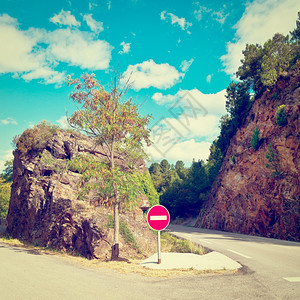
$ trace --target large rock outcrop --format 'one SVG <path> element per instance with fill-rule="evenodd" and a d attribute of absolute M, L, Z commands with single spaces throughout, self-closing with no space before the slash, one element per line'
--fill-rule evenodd
<path fill-rule="evenodd" d="M 112 209 L 100 205 L 100 201 L 95 193 L 83 200 L 78 200 L 80 174 L 69 169 L 66 162 L 83 152 L 97 160 L 106 159 L 102 147 L 96 146 L 91 139 L 79 133 L 56 130 L 46 142 L 36 151 L 29 151 L 22 153 L 18 150 L 14 150 L 13 180 L 9 210 L 7 218 L 7 231 L 12 237 L 22 239 L 43 246 L 79 254 L 85 257 L 92 258 L 109 259 L 113 237 L 113 229 L 108 225 L 111 221 Z M 155 237 L 148 227 L 141 207 L 134 210 L 121 213 L 120 218 L 121 222 L 129 228 L 137 244 L 132 245 L 120 235 L 120 257 L 126 257 L 135 256 L 139 253 L 147 254 L 155 250 Z M 143 161 L 140 161 L 137 167 L 142 172 L 147 170 Z M 148 206 L 146 198 L 140 200 L 142 206 Z M 122 163 L 119 158 L 118 163 Z"/>
<path fill-rule="evenodd" d="M 300 120 L 299 116 L 300 105 L 299 71 L 294 73 L 290 78 L 280 78 L 275 88 L 271 91 L 267 92 L 253 104 L 245 123 L 232 138 L 221 168 L 206 202 L 203 212 L 199 216 L 196 226 L 220 230 L 291 240 L 300 240 L 300 200 L 299 195 L 300 187 L 299 182 L 300 160 L 299 142 Z M 265 164 L 270 164 L 266 156 L 270 143 L 277 157 L 278 172 L 274 175 L 274 168 L 267 168 Z M 284 104 L 287 116 L 288 124 L 282 127 L 277 125 L 276 118 L 278 107 Z M 260 129 L 260 148 L 256 151 L 250 146 L 254 128 Z"/>

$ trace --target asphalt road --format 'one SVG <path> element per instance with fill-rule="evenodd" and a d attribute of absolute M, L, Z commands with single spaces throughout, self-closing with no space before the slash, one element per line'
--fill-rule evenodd
<path fill-rule="evenodd" d="M 176 235 L 190 240 L 226 255 L 246 267 L 249 272 L 253 274 L 253 279 L 260 283 L 267 290 L 269 295 L 279 299 L 300 299 L 300 243 L 285 241 L 274 239 L 217 231 L 187 227 L 176 225 L 169 225 L 168 230 Z"/>
<path fill-rule="evenodd" d="M 227 275 L 211 275 L 176 278 L 154 278 L 133 274 L 121 274 L 111 270 L 101 269 L 89 269 L 69 262 L 62 258 L 50 255 L 41 255 L 32 251 L 6 245 L 0 243 L 0 299 L 112 299 L 239 299 L 300 299 L 300 283 L 288 281 L 282 277 L 295 277 L 300 276 L 299 257 L 299 244 L 255 238 L 246 236 L 212 232 L 205 232 L 192 228 L 169 226 L 177 234 L 205 244 L 210 248 L 217 248 L 221 252 L 247 266 L 242 273 Z"/>

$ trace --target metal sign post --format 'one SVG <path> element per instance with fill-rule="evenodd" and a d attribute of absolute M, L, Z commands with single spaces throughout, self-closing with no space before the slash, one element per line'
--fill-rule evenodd
<path fill-rule="evenodd" d="M 160 232 L 162 231 L 158 231 L 157 242 L 158 259 L 158 264 L 161 264 L 161 251 L 160 236 Z"/>

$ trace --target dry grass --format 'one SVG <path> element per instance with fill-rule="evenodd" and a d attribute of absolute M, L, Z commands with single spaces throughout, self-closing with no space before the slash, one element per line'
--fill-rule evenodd
<path fill-rule="evenodd" d="M 214 271 L 210 270 L 206 271 L 202 271 L 191 269 L 184 269 L 162 270 L 151 269 L 144 267 L 140 265 L 141 261 L 132 259 L 131 261 L 126 259 L 118 261 L 110 261 L 106 262 L 97 260 L 89 260 L 85 258 L 81 257 L 73 256 L 69 254 L 54 250 L 41 247 L 34 246 L 28 243 L 23 242 L 16 239 L 11 239 L 2 235 L 0 238 L 0 242 L 27 250 L 35 251 L 40 254 L 48 255 L 52 255 L 69 263 L 86 268 L 101 269 L 107 269 L 114 270 L 120 273 L 125 274 L 138 274 L 147 277 L 169 278 L 180 277 L 192 276 L 217 275 L 223 274 L 234 273 L 235 272 L 222 270 L 218 271 Z"/>
<path fill-rule="evenodd" d="M 191 269 L 183 269 L 161 270 L 147 268 L 140 265 L 141 261 L 134 259 L 126 260 L 128 259 L 120 259 L 120 261 L 107 261 L 107 262 L 94 259 L 90 260 L 82 257 L 70 255 L 70 254 L 55 250 L 37 246 L 21 241 L 17 239 L 12 239 L 0 233 L 0 242 L 13 246 L 37 252 L 37 253 L 47 255 L 52 255 L 59 259 L 61 259 L 68 263 L 86 268 L 91 268 L 96 270 L 103 269 L 108 269 L 116 271 L 123 274 L 138 274 L 146 277 L 169 278 L 179 277 L 194 276 L 214 275 L 227 274 L 232 274 L 236 272 L 222 270 L 216 271 L 210 270 L 206 271 L 202 271 Z M 167 240 L 171 239 L 167 235 Z"/>

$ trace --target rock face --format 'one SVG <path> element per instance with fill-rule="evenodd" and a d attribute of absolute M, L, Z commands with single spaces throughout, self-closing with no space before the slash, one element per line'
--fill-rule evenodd
<path fill-rule="evenodd" d="M 79 254 L 88 258 L 109 259 L 113 237 L 113 229 L 107 226 L 110 217 L 113 213 L 112 209 L 100 205 L 95 196 L 84 200 L 78 200 L 78 182 L 81 175 L 64 167 L 67 161 L 81 153 L 86 153 L 96 159 L 106 159 L 102 148 L 94 145 L 92 140 L 82 134 L 63 131 L 59 130 L 46 142 L 44 147 L 37 153 L 30 152 L 21 155 L 19 150 L 14 150 L 13 180 L 9 210 L 7 218 L 7 231 L 12 237 L 22 239 L 43 246 Z M 148 228 L 142 209 L 138 208 L 133 211 L 120 214 L 120 221 L 127 225 L 137 244 L 133 247 L 120 236 L 120 257 L 134 256 L 138 253 L 147 254 L 155 251 L 155 236 Z M 146 170 L 144 162 L 140 162 L 138 168 L 142 171 Z"/>
<path fill-rule="evenodd" d="M 237 132 L 231 141 L 219 173 L 206 202 L 204 212 L 199 215 L 196 226 L 220 230 L 291 240 L 300 240 L 300 203 L 299 192 L 300 188 L 299 181 L 300 155 L 299 138 L 300 120 L 299 116 L 300 104 L 299 71 L 297 77 L 295 73 L 291 78 L 280 79 L 273 90 L 265 93 L 261 98 L 255 101 L 245 123 Z M 270 142 L 278 160 L 278 173 L 274 178 L 274 169 L 265 167 L 270 163 L 266 157 Z M 287 116 L 288 124 L 282 127 L 277 125 L 276 114 L 279 106 L 284 104 Z M 260 131 L 260 145 L 258 150 L 254 151 L 251 146 L 253 131 L 257 127 Z"/>

